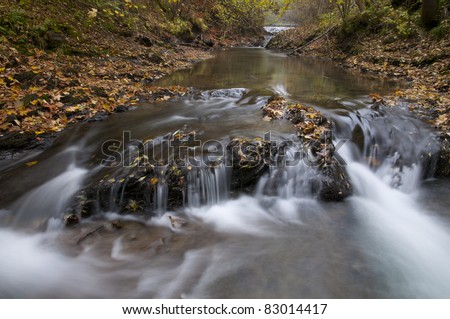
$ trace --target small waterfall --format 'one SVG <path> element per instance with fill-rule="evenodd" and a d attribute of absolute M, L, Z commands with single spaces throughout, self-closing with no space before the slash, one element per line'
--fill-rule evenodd
<path fill-rule="evenodd" d="M 290 96 L 290 94 L 288 93 L 285 85 L 279 83 L 277 84 L 272 86 L 270 89 L 276 94 L 286 98 Z"/>
<path fill-rule="evenodd" d="M 157 214 L 161 216 L 165 213 L 167 209 L 168 197 L 168 186 L 166 182 L 166 175 L 168 167 L 167 165 L 163 166 L 159 166 L 155 168 L 157 181 L 156 186 L 156 191 L 154 194 L 154 208 Z"/>
<path fill-rule="evenodd" d="M 415 202 L 413 196 L 394 189 L 383 181 L 383 176 L 376 174 L 366 166 L 359 163 L 353 162 L 349 164 L 348 170 L 357 195 L 351 199 L 356 216 L 364 228 L 364 239 L 370 250 L 375 263 L 381 268 L 391 291 L 391 297 L 400 297 L 419 298 L 428 297 L 435 298 L 450 297 L 450 253 L 448 249 L 450 245 L 450 232 L 440 222 L 422 210 L 419 204 Z M 415 171 L 411 170 L 404 175 L 414 175 Z"/>
<path fill-rule="evenodd" d="M 40 224 L 51 217 L 56 217 L 62 214 L 66 204 L 72 198 L 79 188 L 83 179 L 87 173 L 86 169 L 79 168 L 72 164 L 68 167 L 66 171 L 26 194 L 17 201 L 12 210 L 15 211 L 13 223 L 16 226 L 21 226 L 32 225 L 37 226 L 36 223 Z"/>
<path fill-rule="evenodd" d="M 316 174 L 313 168 L 308 166 L 303 160 L 301 150 L 296 146 L 288 148 L 284 151 L 277 154 L 275 158 L 276 166 L 271 165 L 269 175 L 264 177 L 259 181 L 256 192 L 258 197 L 262 198 L 266 194 L 276 195 L 284 199 L 287 199 L 295 197 L 311 197 L 311 180 Z"/>
<path fill-rule="evenodd" d="M 212 167 L 197 167 L 192 169 L 188 174 L 187 195 L 187 201 L 189 206 L 194 207 L 198 207 L 204 204 L 210 206 L 218 203 L 228 198 L 229 184 L 228 171 L 223 163 Z"/>
<path fill-rule="evenodd" d="M 430 129 L 426 127 L 418 120 L 410 118 L 406 114 L 392 110 L 388 112 L 384 110 L 362 109 L 355 112 L 349 112 L 344 115 L 328 114 L 335 121 L 337 128 L 337 137 L 346 140 L 350 138 L 355 146 L 347 150 L 352 152 L 351 156 L 354 161 L 366 162 L 374 170 L 388 170 L 391 174 L 383 173 L 384 179 L 390 178 L 392 185 L 398 184 L 398 187 L 406 181 L 399 180 L 404 169 L 409 169 L 415 165 L 420 165 L 422 172 L 422 177 L 428 177 L 433 175 L 439 150 L 439 145 Z"/>
<path fill-rule="evenodd" d="M 273 39 L 274 35 L 266 35 L 264 36 L 264 40 L 262 46 L 264 49 L 272 39 Z"/>
<path fill-rule="evenodd" d="M 239 99 L 243 97 L 248 91 L 246 88 L 232 88 L 228 89 L 223 89 L 211 90 L 203 91 L 200 93 L 195 95 L 194 98 L 197 99 L 203 100 L 218 99 Z"/>
<path fill-rule="evenodd" d="M 293 28 L 294 27 L 288 26 L 268 26 L 264 27 L 264 29 L 268 34 L 264 36 L 264 41 L 262 47 L 264 47 L 265 48 L 270 41 L 277 33 Z"/>
<path fill-rule="evenodd" d="M 402 118 L 393 114 L 386 117 L 370 111 L 363 117 L 359 117 L 352 129 L 354 133 L 356 126 L 361 132 L 356 135 L 364 134 L 353 140 L 361 145 L 348 143 L 339 152 L 348 165 L 347 169 L 356 195 L 350 199 L 355 215 L 362 227 L 358 232 L 359 241 L 363 243 L 363 251 L 368 252 L 368 257 L 388 288 L 388 296 L 392 298 L 425 298 L 450 297 L 450 253 L 447 249 L 450 245 L 450 231 L 432 213 L 425 211 L 415 199 L 414 194 L 420 187 L 420 181 L 423 174 L 423 160 L 419 154 L 436 149 L 428 130 L 418 125 L 415 120 Z M 431 152 L 428 156 L 432 158 Z M 343 125 L 342 121 L 338 124 Z"/>

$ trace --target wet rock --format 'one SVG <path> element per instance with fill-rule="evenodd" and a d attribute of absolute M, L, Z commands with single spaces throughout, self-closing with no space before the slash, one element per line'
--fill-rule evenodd
<path fill-rule="evenodd" d="M 78 216 L 75 214 L 70 214 L 64 218 L 65 226 L 67 227 L 71 227 L 76 225 L 79 224 L 80 221 Z"/>
<path fill-rule="evenodd" d="M 365 142 L 365 138 L 364 133 L 360 125 L 356 125 L 352 132 L 352 140 L 361 152 L 363 152 Z"/>
<path fill-rule="evenodd" d="M 115 220 L 111 222 L 111 225 L 113 228 L 118 230 L 123 228 L 123 224 L 122 222 L 118 220 Z"/>
<path fill-rule="evenodd" d="M 186 219 L 175 216 L 171 216 L 169 215 L 168 217 L 170 221 L 171 225 L 174 229 L 180 228 L 185 226 L 188 222 Z"/>
<path fill-rule="evenodd" d="M 320 198 L 324 200 L 332 200 L 337 201 L 342 200 L 352 194 L 352 189 L 347 172 L 340 162 L 334 157 L 335 149 L 332 139 L 332 123 L 327 119 L 318 111 L 311 107 L 305 106 L 300 104 L 290 103 L 284 98 L 280 96 L 276 96 L 268 100 L 270 101 L 263 107 L 264 120 L 269 121 L 283 119 L 289 120 L 294 125 L 304 153 L 304 158 L 308 166 L 315 171 L 315 177 L 311 180 L 312 192 Z"/>
<path fill-rule="evenodd" d="M 109 113 L 107 112 L 98 112 L 92 117 L 86 120 L 89 122 L 98 122 L 106 120 L 109 116 Z"/>
<path fill-rule="evenodd" d="M 185 96 L 192 91 L 188 88 L 179 86 L 160 87 L 156 86 L 153 86 L 148 88 L 149 90 L 149 96 L 146 100 L 157 101 L 165 101 Z"/>
<path fill-rule="evenodd" d="M 438 176 L 449 176 L 450 174 L 450 143 L 449 138 L 442 135 L 439 137 L 441 149 L 440 150 L 437 161 L 435 175 Z"/>
<path fill-rule="evenodd" d="M 114 211 L 124 214 L 139 214 L 152 215 L 159 209 L 164 209 L 174 210 L 186 204 L 189 187 L 196 187 L 187 181 L 193 179 L 199 181 L 199 177 L 205 174 L 210 174 L 214 178 L 220 178 L 214 174 L 214 168 L 225 164 L 231 169 L 231 189 L 237 191 L 244 191 L 251 190 L 258 182 L 260 178 L 269 169 L 267 158 L 271 155 L 270 143 L 261 139 L 234 138 L 225 149 L 225 155 L 219 158 L 214 162 L 209 161 L 204 163 L 190 154 L 183 151 L 196 146 L 195 132 L 179 131 L 152 139 L 149 143 L 137 142 L 126 146 L 123 156 L 124 161 L 117 167 L 105 167 L 81 192 L 73 204 L 75 211 L 80 213 L 83 218 L 91 216 L 99 212 Z M 165 143 L 170 143 L 175 151 L 167 161 L 156 156 Z M 202 194 L 200 201 L 207 201 Z"/>
<path fill-rule="evenodd" d="M 81 207 L 80 214 L 82 218 L 87 218 L 92 216 L 93 212 L 95 212 L 97 208 L 97 204 L 96 201 L 92 200 L 88 200 L 88 201 L 83 202 Z"/>
<path fill-rule="evenodd" d="M 10 133 L 6 133 L 2 136 L 0 136 L 0 158 L 4 156 L 7 153 L 12 153 L 38 148 L 44 148 L 47 144 L 52 142 L 50 140 L 46 141 L 36 139 L 35 134 L 26 132 L 22 134 L 18 132 L 12 132 Z"/>
<path fill-rule="evenodd" d="M 232 168 L 231 185 L 231 190 L 238 190 L 255 186 L 259 180 L 269 169 L 268 160 L 271 155 L 271 146 L 269 142 L 258 139 L 253 140 L 242 138 L 235 138 L 227 145 L 227 166 Z"/>
<path fill-rule="evenodd" d="M 119 105 L 114 111 L 117 113 L 122 113 L 128 111 L 130 107 L 126 105 Z"/>
<path fill-rule="evenodd" d="M 333 159 L 330 164 L 325 166 L 321 167 L 320 172 L 321 173 L 320 177 L 317 181 L 318 188 L 315 191 L 319 196 L 322 200 L 329 201 L 342 201 L 352 193 L 352 187 L 348 176 L 343 166 L 337 161 Z"/>
<path fill-rule="evenodd" d="M 139 214 L 152 215 L 159 211 L 174 210 L 185 205 L 196 184 L 205 181 L 200 179 L 206 174 L 218 183 L 225 182 L 220 180 L 216 169 L 221 165 L 226 169 L 226 183 L 230 187 L 223 190 L 235 193 L 253 191 L 263 175 L 269 172 L 270 165 L 274 165 L 273 161 L 282 146 L 259 138 L 232 138 L 224 149 L 223 156 L 218 156 L 215 161 L 202 161 L 188 151 L 196 148 L 196 132 L 178 131 L 150 139 L 146 142 L 136 141 L 124 146 L 120 164 L 116 161 L 105 163 L 103 168 L 83 190 L 74 204 L 76 211 L 84 218 L 100 212 L 114 211 L 124 214 Z M 275 99 L 277 104 L 276 109 L 283 113 L 272 112 L 266 107 L 266 114 L 273 114 L 275 118 L 285 118 L 293 121 L 293 129 L 297 130 L 301 147 L 307 147 L 311 156 L 312 168 L 318 177 L 311 183 L 316 195 L 325 200 L 342 200 L 351 193 L 351 187 L 345 170 L 333 156 L 334 147 L 331 141 L 331 123 L 318 112 L 311 108 L 298 105 L 290 105 L 279 99 Z M 169 143 L 175 151 L 169 156 L 163 156 L 161 152 Z M 208 202 L 203 193 L 195 197 L 202 202 Z"/>

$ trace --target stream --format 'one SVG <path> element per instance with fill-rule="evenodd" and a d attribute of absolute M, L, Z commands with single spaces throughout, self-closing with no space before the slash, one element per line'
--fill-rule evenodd
<path fill-rule="evenodd" d="M 406 110 L 378 110 L 369 97 L 370 93 L 387 94 L 402 85 L 396 82 L 351 73 L 327 61 L 292 57 L 260 48 L 236 48 L 219 52 L 216 57 L 160 80 L 157 85 L 180 85 L 194 88 L 191 94 L 184 99 L 143 104 L 129 112 L 113 115 L 103 122 L 74 125 L 63 132 L 50 148 L 16 159 L 6 159 L 0 165 L 0 298 L 450 298 L 450 180 L 446 178 L 431 178 L 434 167 L 433 158 L 438 150 L 432 131 L 427 125 L 411 117 Z M 284 182 L 278 185 L 276 194 L 266 194 L 263 190 L 281 168 L 273 167 L 260 179 L 254 189 L 231 193 L 228 170 L 220 166 L 212 170 L 200 170 L 198 176 L 187 180 L 188 189 L 183 205 L 175 210 L 167 207 L 167 191 L 162 183 L 158 184 L 153 206 L 147 210 L 137 204 L 134 210 L 147 212 L 123 215 L 114 206 L 69 228 L 63 224 L 68 205 L 91 180 L 113 177 L 114 168 L 103 169 L 100 164 L 103 143 L 109 140 L 123 141 L 124 132 L 129 132 L 132 140 L 146 141 L 178 130 L 195 131 L 200 140 L 224 143 L 233 137 L 263 138 L 268 132 L 275 141 L 297 140 L 290 121 L 263 121 L 261 109 L 274 94 L 318 109 L 333 122 L 335 144 L 351 180 L 353 195 L 340 202 L 322 202 L 307 191 L 305 183 L 311 171 L 301 164 L 283 169 Z M 169 217 L 178 216 L 182 225 L 173 225 Z"/>

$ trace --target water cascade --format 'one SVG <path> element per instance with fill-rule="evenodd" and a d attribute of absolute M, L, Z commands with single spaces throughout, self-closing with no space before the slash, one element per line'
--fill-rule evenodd
<path fill-rule="evenodd" d="M 262 47 L 266 47 L 267 45 L 270 41 L 277 33 L 293 28 L 292 26 L 267 26 L 263 29 L 269 34 L 264 36 L 264 41 Z"/>

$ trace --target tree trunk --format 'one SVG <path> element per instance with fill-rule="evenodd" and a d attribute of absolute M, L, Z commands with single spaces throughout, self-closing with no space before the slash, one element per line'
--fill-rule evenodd
<path fill-rule="evenodd" d="M 365 9 L 365 4 L 363 0 L 357 0 L 355 1 L 360 13 L 362 13 Z"/>
<path fill-rule="evenodd" d="M 421 19 L 423 24 L 425 28 L 430 29 L 437 26 L 439 23 L 438 15 L 439 9 L 439 0 L 423 0 L 422 6 L 422 10 Z"/>

